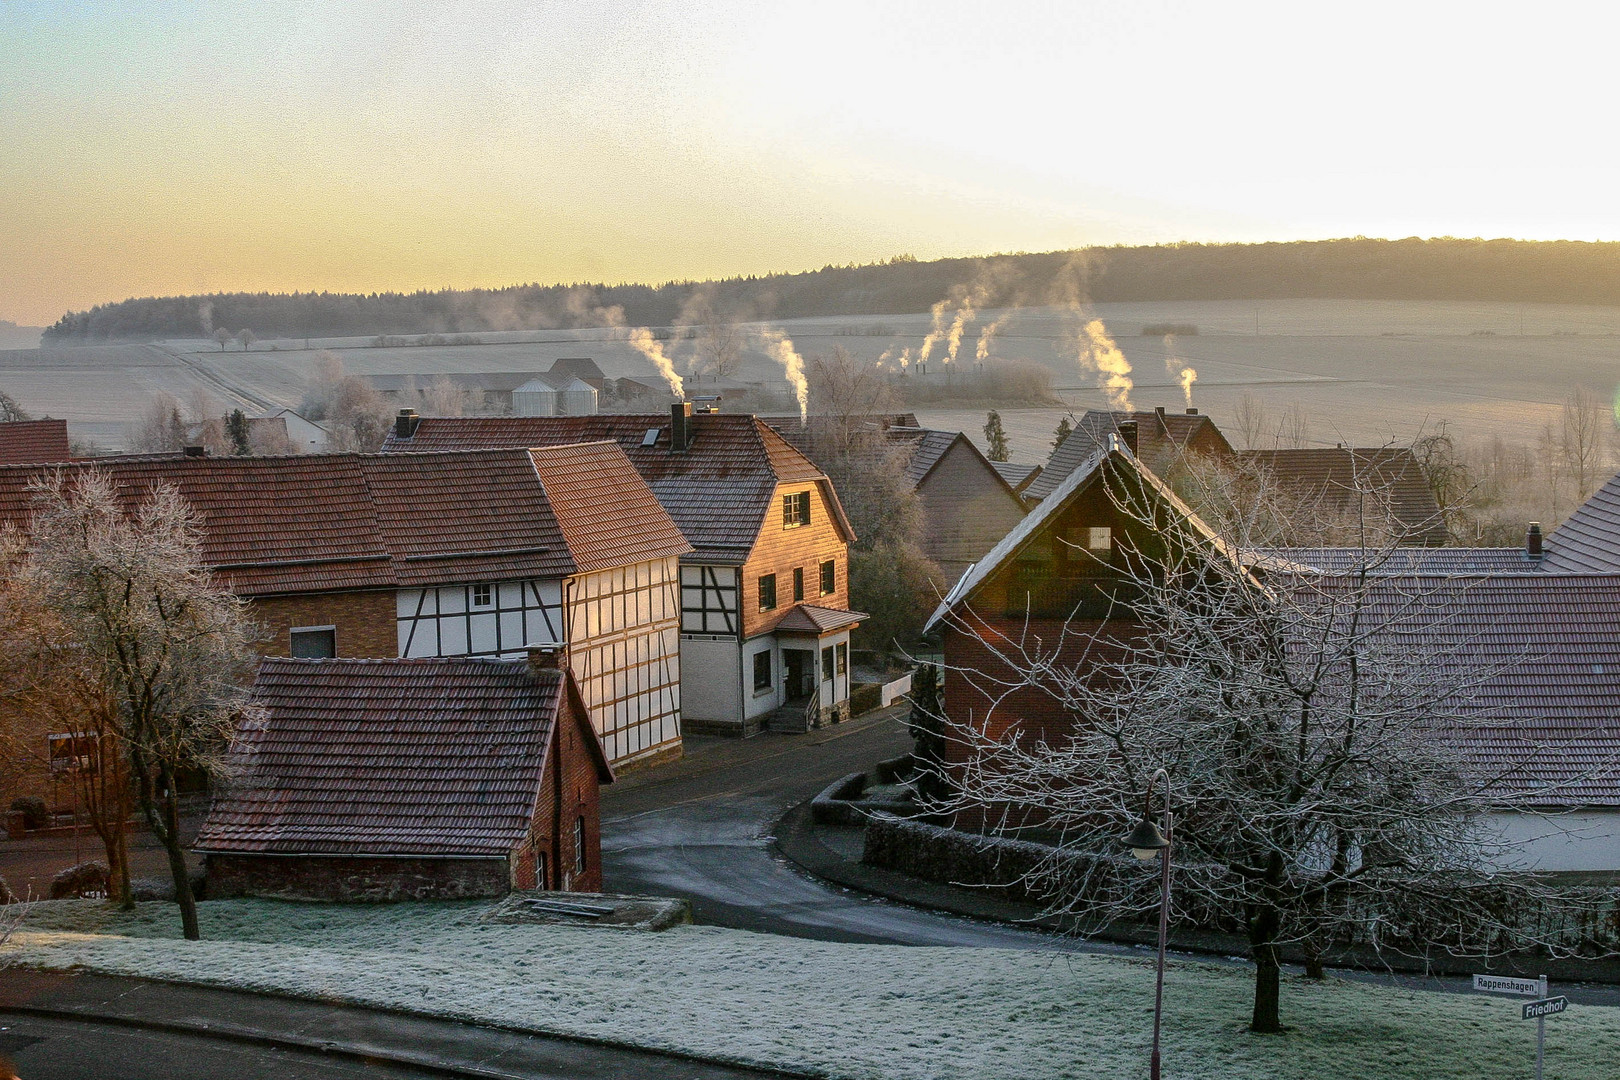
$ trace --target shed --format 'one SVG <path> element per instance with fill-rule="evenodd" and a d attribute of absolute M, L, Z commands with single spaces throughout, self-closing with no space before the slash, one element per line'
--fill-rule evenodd
<path fill-rule="evenodd" d="M 526 662 L 471 658 L 375 660 L 266 659 L 253 686 L 254 710 L 240 726 L 228 753 L 230 781 L 217 792 L 194 847 L 207 857 L 208 895 L 339 901 L 452 899 L 499 895 L 514 887 L 601 891 L 598 785 L 613 779 L 575 682 L 556 650 L 535 649 Z"/>

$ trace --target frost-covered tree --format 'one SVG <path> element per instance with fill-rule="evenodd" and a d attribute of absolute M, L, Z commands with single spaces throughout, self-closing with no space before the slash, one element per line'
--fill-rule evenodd
<path fill-rule="evenodd" d="M 1347 944 L 1377 949 L 1486 954 L 1532 944 L 1563 947 L 1514 914 L 1555 898 L 1545 880 L 1495 873 L 1508 850 L 1487 816 L 1503 800 L 1502 776 L 1474 765 L 1467 732 L 1501 723 L 1477 696 L 1505 662 L 1476 659 L 1475 643 L 1454 622 L 1470 586 L 1466 579 L 1401 577 L 1371 572 L 1396 553 L 1395 537 L 1369 528 L 1353 573 L 1322 577 L 1263 556 L 1240 530 L 1221 535 L 1180 510 L 1162 487 L 1122 468 L 1107 481 L 1116 519 L 1130 524 L 1106 568 L 1086 580 L 1108 598 L 1108 615 L 1008 636 L 986 634 L 968 613 L 954 616 L 954 632 L 972 634 L 997 662 L 953 670 L 958 680 L 991 702 L 1035 696 L 1055 703 L 1063 720 L 1033 734 L 1023 723 L 994 738 L 969 723 L 953 727 L 956 794 L 935 806 L 1014 825 L 1035 823 L 1062 839 L 1033 877 L 1058 911 L 1090 930 L 1157 912 L 1159 881 L 1123 853 L 1121 839 L 1142 816 L 1150 778 L 1161 768 L 1171 777 L 1176 906 L 1183 920 L 1240 918 L 1257 971 L 1251 1025 L 1256 1032 L 1280 1031 L 1280 956 L 1288 945 L 1315 959 Z"/>
<path fill-rule="evenodd" d="M 988 459 L 995 462 L 1006 462 L 1010 460 L 1010 446 L 999 413 L 992 409 L 988 414 L 983 430 L 987 441 L 988 451 Z"/>
<path fill-rule="evenodd" d="M 234 724 L 247 706 L 245 683 L 256 655 L 251 645 L 257 633 L 242 601 L 213 580 L 199 557 L 199 519 L 174 487 L 157 484 L 138 506 L 128 509 L 110 477 L 93 470 L 71 475 L 53 474 L 35 486 L 36 504 L 26 558 L 16 574 L 56 621 L 111 711 L 110 718 L 143 818 L 166 851 L 187 940 L 201 936 L 180 834 L 180 788 L 186 777 L 215 767 Z"/>

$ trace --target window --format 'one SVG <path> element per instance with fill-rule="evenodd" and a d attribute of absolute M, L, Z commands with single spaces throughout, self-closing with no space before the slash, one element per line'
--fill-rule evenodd
<path fill-rule="evenodd" d="M 848 660 L 848 643 L 839 643 L 836 647 L 836 666 L 837 674 L 841 676 L 847 674 Z"/>
<path fill-rule="evenodd" d="M 332 658 L 336 657 L 335 640 L 335 627 L 292 628 L 289 633 L 289 656 L 296 658 Z"/>
<path fill-rule="evenodd" d="M 1089 550 L 1096 552 L 1109 551 L 1111 547 L 1111 529 L 1106 526 L 1101 527 L 1093 526 L 1087 529 L 1087 546 Z"/>
<path fill-rule="evenodd" d="M 793 600 L 797 602 L 805 599 L 805 576 L 803 568 L 795 568 L 793 571 Z"/>
<path fill-rule="evenodd" d="M 834 675 L 834 651 L 832 647 L 828 647 L 821 650 L 822 670 L 822 680 L 827 681 L 833 680 Z"/>
<path fill-rule="evenodd" d="M 810 493 L 805 492 L 783 495 L 783 528 L 796 528 L 810 523 Z"/>
<path fill-rule="evenodd" d="M 825 560 L 820 565 L 820 596 L 831 595 L 836 589 L 835 566 L 835 560 Z"/>
<path fill-rule="evenodd" d="M 576 820 L 574 830 L 574 873 L 583 874 L 586 869 L 586 823 L 583 816 L 578 816 Z"/>
<path fill-rule="evenodd" d="M 477 584 L 472 586 L 472 606 L 477 607 L 487 607 L 493 604 L 492 592 L 492 586 L 488 584 Z"/>
<path fill-rule="evenodd" d="M 773 610 L 777 605 L 776 584 L 776 574 L 761 576 L 758 580 L 759 604 L 759 611 L 765 611 Z"/>
<path fill-rule="evenodd" d="M 768 650 L 754 654 L 753 661 L 753 688 L 756 694 L 771 691 L 773 684 L 772 661 L 772 653 Z"/>

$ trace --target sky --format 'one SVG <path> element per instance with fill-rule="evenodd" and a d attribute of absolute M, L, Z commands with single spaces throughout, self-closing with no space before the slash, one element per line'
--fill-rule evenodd
<path fill-rule="evenodd" d="M 1613 138 L 1611 45 L 1620 17 L 1586 5 L 1091 2 L 1037 3 L 886 0 L 748 3 L 714 0 L 343 3 L 339 0 L 58 3 L 0 0 L 0 319 L 46 326 L 66 312 L 132 296 L 243 290 L 386 290 L 591 280 L 667 280 L 802 269 L 910 254 L 923 258 L 1102 244 L 1452 235 L 1620 240 L 1620 141 Z"/>

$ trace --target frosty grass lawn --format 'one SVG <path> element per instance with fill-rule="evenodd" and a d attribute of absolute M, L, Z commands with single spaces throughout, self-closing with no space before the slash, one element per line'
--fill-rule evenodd
<path fill-rule="evenodd" d="M 251 901 L 202 903 L 203 942 L 184 942 L 174 907 L 150 902 L 124 914 L 97 900 L 40 903 L 9 946 L 0 947 L 0 965 L 83 970 L 297 994 L 649 1047 L 835 1078 L 1144 1077 L 1151 1020 L 1151 959 L 997 950 L 832 944 L 706 927 L 682 927 L 659 933 L 480 923 L 488 902 L 347 906 Z M 1531 1073 L 1535 1024 L 1518 1020 L 1518 999 L 1405 991 L 1338 981 L 1316 984 L 1284 977 L 1284 1021 L 1294 1029 L 1282 1036 L 1258 1037 L 1243 1030 L 1252 991 L 1249 971 L 1181 961 L 1167 972 L 1165 1075 L 1181 1078 L 1504 1079 Z M 1575 1006 L 1548 1022 L 1548 1078 L 1607 1078 L 1620 1071 L 1620 1009 Z"/>

